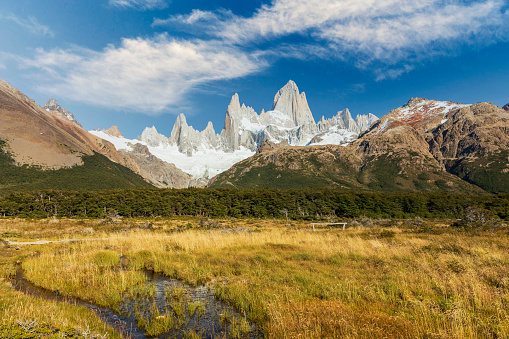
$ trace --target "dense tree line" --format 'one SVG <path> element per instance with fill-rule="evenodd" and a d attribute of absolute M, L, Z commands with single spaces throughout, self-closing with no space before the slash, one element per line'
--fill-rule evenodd
<path fill-rule="evenodd" d="M 470 206 L 477 206 L 491 211 L 503 219 L 509 219 L 509 194 L 501 195 L 457 195 L 442 193 L 391 193 L 369 192 L 349 192 L 334 190 L 312 189 L 290 190 L 266 189 L 188 189 L 127 189 L 96 192 L 84 191 L 57 191 L 49 190 L 33 192 L 21 192 L 11 193 L 0 197 L 0 215 L 12 217 L 43 218 L 52 216 L 78 218 L 103 218 L 113 211 L 124 217 L 143 217 L 188 215 L 210 217 L 247 217 L 264 218 L 268 217 L 312 220 L 330 217 L 350 218 L 359 216 L 401 218 L 413 217 L 436 218 L 459 218 L 464 210 Z"/>

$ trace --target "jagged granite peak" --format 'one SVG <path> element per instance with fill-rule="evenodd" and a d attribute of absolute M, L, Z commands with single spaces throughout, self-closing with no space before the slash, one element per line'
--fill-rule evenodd
<path fill-rule="evenodd" d="M 360 130 L 360 131 L 364 131 L 371 127 L 376 120 L 379 120 L 376 116 L 371 113 L 367 114 L 369 115 L 357 115 L 355 121 Z"/>
<path fill-rule="evenodd" d="M 287 147 L 273 148 L 266 144 L 259 153 L 239 163 L 212 179 L 208 187 L 228 187 L 255 188 L 270 187 L 287 188 L 320 187 L 356 190 L 362 189 L 388 191 L 444 191 L 452 193 L 509 193 L 509 112 L 488 102 L 469 105 L 420 99 L 413 99 L 406 105 L 383 117 L 372 129 L 344 147 L 333 145 L 306 147 Z M 321 119 L 319 123 L 326 124 L 326 119 Z"/>
<path fill-rule="evenodd" d="M 210 121 L 206 127 L 202 132 L 196 131 L 193 127 L 188 125 L 184 114 L 182 112 L 177 118 L 175 122 L 169 140 L 168 138 L 169 145 L 177 145 L 180 152 L 189 155 L 187 156 L 192 156 L 193 152 L 197 151 L 201 148 L 214 149 L 219 145 L 219 137 L 215 132 L 212 124 Z"/>
<path fill-rule="evenodd" d="M 232 110 L 239 109 L 241 108 L 240 103 L 240 101 L 238 93 L 235 93 L 232 97 L 232 98 L 229 105 L 228 106 L 228 110 Z"/>
<path fill-rule="evenodd" d="M 148 145 L 154 147 L 161 145 L 164 146 L 162 147 L 168 146 L 168 138 L 162 134 L 158 133 L 157 129 L 154 126 L 150 127 L 146 127 L 140 136 L 136 139 L 144 142 Z"/>
<path fill-rule="evenodd" d="M 239 161 L 251 156 L 258 150 L 272 148 L 276 145 L 300 146 L 332 144 L 344 146 L 357 138 L 359 133 L 370 127 L 376 117 L 372 114 L 365 116 L 359 116 L 354 120 L 348 108 L 339 112 L 330 119 L 323 118 L 316 124 L 309 107 L 305 94 L 300 92 L 294 81 L 290 81 L 274 96 L 273 109 L 269 111 L 262 110 L 259 116 L 254 109 L 241 101 L 238 93 L 233 94 L 225 113 L 224 127 L 218 135 L 210 121 L 202 132 L 189 125 L 184 114 L 177 115 L 169 139 L 156 131 L 155 127 L 145 129 L 140 137 L 131 144 L 142 142 L 147 145 L 154 156 L 169 163 L 173 163 L 180 169 L 194 177 L 191 181 L 195 184 L 208 180 L 208 175 L 212 176 L 224 171 Z M 121 148 L 129 151 L 134 149 L 127 139 L 115 141 Z"/>
<path fill-rule="evenodd" d="M 57 112 L 64 115 L 66 118 L 83 128 L 82 126 L 74 116 L 72 113 L 61 107 L 58 103 L 56 99 L 51 98 L 51 99 L 46 102 L 43 108 L 47 110 L 45 111 L 52 112 Z"/>
<path fill-rule="evenodd" d="M 508 103 L 502 107 L 504 110 L 509 111 L 509 103 Z"/>
<path fill-rule="evenodd" d="M 224 127 L 219 136 L 223 150 L 229 152 L 233 152 L 243 147 L 249 148 L 253 151 L 257 148 L 257 143 L 254 139 L 256 132 L 253 132 L 262 128 L 259 123 L 259 117 L 252 107 L 247 106 L 243 103 L 241 107 L 238 94 L 237 93 L 232 96 L 231 101 L 225 113 L 225 118 Z"/>
<path fill-rule="evenodd" d="M 60 105 L 58 105 L 57 100 L 52 98 L 51 99 L 47 101 L 43 107 L 48 110 L 53 111 L 53 110 L 57 110 L 61 109 Z"/>
<path fill-rule="evenodd" d="M 346 109 L 341 112 L 339 114 L 343 122 L 343 128 L 344 128 L 353 132 L 360 133 L 360 131 L 359 127 L 355 121 L 352 117 L 350 112 L 347 107 Z"/>
<path fill-rule="evenodd" d="M 226 152 L 233 152 L 244 149 L 254 152 L 264 140 L 272 143 L 285 142 L 292 146 L 303 146 L 308 144 L 313 140 L 317 140 L 321 143 L 333 143 L 346 144 L 354 139 L 361 132 L 369 128 L 376 119 L 375 115 L 359 116 L 355 121 L 348 109 L 338 112 L 336 116 L 330 119 L 323 118 L 316 124 L 310 110 L 304 93 L 300 93 L 296 84 L 290 80 L 283 88 L 279 90 L 274 99 L 273 110 L 269 111 L 262 110 L 259 116 L 253 108 L 241 103 L 238 93 L 233 94 L 225 114 L 224 128 L 219 135 L 215 132 L 211 123 L 201 132 L 188 125 L 184 114 L 180 114 L 177 118 L 168 141 L 170 145 L 176 145 L 181 152 L 190 156 L 200 148 L 220 150 Z M 319 139 L 314 138 L 319 135 Z"/>
<path fill-rule="evenodd" d="M 291 118 L 296 126 L 299 126 L 305 124 L 315 124 L 315 122 L 307 101 L 305 93 L 299 93 L 299 89 L 294 81 L 290 80 L 287 84 L 276 93 L 273 103 L 272 110 L 281 112 Z"/>

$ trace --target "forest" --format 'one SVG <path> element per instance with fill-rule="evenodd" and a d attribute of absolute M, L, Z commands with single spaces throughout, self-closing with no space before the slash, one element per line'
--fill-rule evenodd
<path fill-rule="evenodd" d="M 461 218 L 463 212 L 469 207 L 481 208 L 502 219 L 509 220 L 509 194 L 489 195 L 465 195 L 441 193 L 410 193 L 351 192 L 323 189 L 305 189 L 293 190 L 271 189 L 200 189 L 196 188 L 180 189 L 148 189 L 122 189 L 93 192 L 80 190 L 72 191 L 40 190 L 9 193 L 0 197 L 0 216 L 38 219 L 50 217 L 85 218 L 104 218 L 112 214 L 127 217 L 167 217 L 189 215 L 188 216 L 250 218 L 284 218 L 296 220 L 317 220 L 360 217 L 397 218 L 419 217 L 424 218 Z"/>

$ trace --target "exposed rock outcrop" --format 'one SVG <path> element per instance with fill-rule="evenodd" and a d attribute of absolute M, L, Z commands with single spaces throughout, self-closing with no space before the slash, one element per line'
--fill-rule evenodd
<path fill-rule="evenodd" d="M 133 144 L 131 150 L 123 150 L 122 152 L 133 160 L 140 170 L 140 174 L 147 180 L 152 183 L 157 187 L 164 188 L 186 188 L 190 186 L 192 178 L 192 176 L 181 171 L 172 164 L 163 161 L 151 154 L 147 146 L 140 144 Z"/>
<path fill-rule="evenodd" d="M 340 187 L 346 189 L 396 190 L 441 191 L 475 193 L 486 191 L 496 193 L 509 192 L 509 113 L 490 103 L 470 105 L 414 98 L 404 106 L 394 110 L 382 118 L 356 140 L 345 147 L 331 146 L 296 148 L 286 147 L 278 148 L 264 147 L 264 151 L 235 165 L 227 171 L 211 179 L 211 187 Z M 345 120 L 350 121 L 349 114 L 344 113 Z M 324 118 L 317 125 L 324 125 Z"/>
<path fill-rule="evenodd" d="M 163 140 L 170 145 L 177 145 L 180 152 L 190 156 L 200 148 L 211 149 L 215 149 L 219 142 L 219 136 L 216 135 L 212 124 L 210 121 L 205 129 L 205 130 L 201 132 L 188 125 L 184 114 L 180 114 L 177 118 L 168 141 L 164 140 L 164 136 L 162 136 L 158 139 Z M 149 145 L 154 146 L 161 145 L 156 140 L 146 137 L 141 139 L 148 143 L 150 141 Z"/>
<path fill-rule="evenodd" d="M 146 143 L 147 145 L 152 146 L 158 146 L 160 145 L 164 147 L 168 146 L 168 138 L 161 134 L 157 132 L 157 130 L 154 125 L 151 128 L 147 127 L 144 130 L 141 135 L 137 139 Z"/>
<path fill-rule="evenodd" d="M 108 129 L 102 131 L 109 135 L 118 138 L 124 138 L 124 137 L 120 131 L 119 131 L 117 126 L 113 126 Z"/>
<path fill-rule="evenodd" d="M 84 130 L 71 114 L 59 106 L 55 100 L 48 101 L 45 109 L 3 80 L 0 80 L 0 137 L 16 165 L 30 165 L 44 170 L 45 174 L 41 174 L 40 188 L 53 188 L 51 181 L 43 182 L 53 175 L 53 170 L 72 167 L 71 171 L 84 164 L 83 159 L 93 159 L 94 173 L 84 173 L 76 170 L 80 177 L 76 179 L 82 187 L 89 183 L 93 189 L 123 187 L 150 186 L 140 177 L 135 174 L 140 172 L 136 165 L 130 158 L 122 156 L 111 143 L 95 136 Z M 14 187 L 37 182 L 38 177 L 29 176 L 19 178 L 20 182 L 13 183 Z M 102 183 L 96 173 L 101 173 L 112 180 L 107 183 Z M 54 188 L 63 187 L 74 187 L 68 182 L 61 182 Z M 132 168 L 136 172 L 129 171 L 126 167 Z M 94 154 L 102 154 L 109 159 Z M 20 175 L 27 172 L 20 171 Z"/>
<path fill-rule="evenodd" d="M 288 142 L 285 141 L 280 143 L 276 143 L 268 141 L 263 141 L 258 148 L 256 153 L 259 154 L 265 152 L 271 151 L 278 148 L 285 147 L 289 146 Z"/>
<path fill-rule="evenodd" d="M 181 169 L 193 175 L 194 185 L 205 183 L 209 175 L 214 175 L 227 169 L 235 163 L 252 155 L 257 151 L 284 145 L 299 146 L 318 144 L 334 144 L 345 145 L 356 139 L 359 134 L 370 127 L 378 119 L 372 114 L 358 116 L 354 121 L 348 109 L 338 112 L 336 116 L 329 119 L 323 118 L 316 124 L 304 93 L 300 93 L 296 84 L 291 80 L 275 94 L 271 110 L 257 114 L 253 108 L 241 103 L 238 94 L 233 95 L 225 113 L 224 129 L 218 135 L 210 121 L 203 131 L 196 130 L 188 124 L 184 114 L 180 114 L 176 119 L 169 138 L 159 133 L 155 127 L 146 128 L 139 137 L 130 143 L 135 144 L 140 142 L 148 146 L 150 151 L 162 160 L 176 164 Z M 117 146 L 129 151 L 131 147 L 119 136 L 119 142 L 112 140 Z M 187 155 L 186 160 L 182 159 L 181 154 Z"/>
<path fill-rule="evenodd" d="M 240 103 L 238 94 L 233 95 L 226 111 L 224 127 L 220 134 L 216 134 L 210 121 L 204 131 L 200 132 L 188 125 L 184 114 L 180 114 L 176 120 L 169 139 L 157 133 L 154 127 L 146 129 L 138 139 L 153 147 L 159 146 L 174 145 L 178 146 L 179 151 L 190 156 L 200 149 L 234 152 L 244 148 L 255 152 L 264 141 L 275 143 L 285 142 L 292 146 L 306 145 L 312 143 L 327 143 L 346 144 L 352 141 L 363 131 L 370 127 L 377 119 L 373 114 L 365 115 L 359 115 L 354 121 L 348 109 L 339 112 L 336 116 L 329 119 L 322 118 L 318 124 L 315 122 L 304 93 L 300 93 L 296 84 L 291 80 L 275 94 L 271 111 L 263 111 L 258 115 L 253 108 Z"/>
<path fill-rule="evenodd" d="M 300 93 L 296 84 L 291 79 L 285 86 L 278 91 L 274 98 L 272 109 L 272 111 L 278 111 L 289 117 L 293 122 L 293 126 L 282 126 L 285 127 L 293 127 L 308 124 L 314 124 L 315 122 L 312 114 L 308 105 L 306 97 L 304 92 Z"/>
<path fill-rule="evenodd" d="M 56 112 L 61 114 L 74 123 L 75 123 L 81 127 L 83 127 L 81 125 L 71 112 L 68 111 L 60 106 L 55 99 L 50 99 L 50 100 L 46 102 L 43 108 L 47 110 L 49 112 Z"/>

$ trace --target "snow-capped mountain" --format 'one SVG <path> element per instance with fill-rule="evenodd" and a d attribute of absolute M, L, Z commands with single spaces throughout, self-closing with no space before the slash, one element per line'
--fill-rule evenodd
<path fill-rule="evenodd" d="M 298 146 L 327 144 L 346 145 L 357 138 L 359 134 L 370 127 L 378 118 L 372 114 L 358 116 L 354 121 L 348 109 L 338 112 L 336 116 L 329 119 L 322 118 L 316 123 L 307 102 L 304 92 L 300 93 L 296 84 L 291 80 L 276 93 L 271 110 L 258 113 L 251 107 L 241 104 L 238 94 L 234 94 L 226 111 L 224 127 L 220 133 L 216 134 L 211 121 L 203 131 L 198 131 L 188 125 L 184 114 L 180 114 L 175 121 L 170 137 L 158 133 L 155 127 L 147 127 L 136 140 L 130 140 L 109 134 L 103 131 L 90 131 L 95 135 L 110 141 L 119 149 L 131 149 L 134 144 L 139 143 L 146 145 L 151 153 L 162 160 L 174 164 L 178 168 L 196 178 L 210 178 L 226 170 L 236 163 L 253 155 L 261 144 L 265 141 L 277 144 L 283 142 L 291 146 Z"/>
<path fill-rule="evenodd" d="M 411 126 L 420 132 L 425 132 L 447 122 L 449 113 L 459 108 L 472 106 L 468 104 L 457 103 L 449 101 L 442 101 L 430 100 L 422 98 L 411 98 L 407 104 L 399 108 L 393 110 L 382 118 L 378 120 L 376 124 L 373 128 L 377 133 L 382 133 L 392 128 L 405 124 Z"/>

